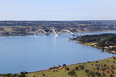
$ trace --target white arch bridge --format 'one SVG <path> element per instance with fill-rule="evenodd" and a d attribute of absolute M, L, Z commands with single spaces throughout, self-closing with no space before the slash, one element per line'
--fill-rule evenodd
<path fill-rule="evenodd" d="M 55 29 L 51 29 L 47 32 L 43 29 L 38 29 L 38 30 L 34 32 L 34 36 L 38 36 L 37 35 L 38 32 L 42 32 L 47 35 L 49 35 L 51 31 L 52 32 L 55 34 L 55 37 L 59 37 L 59 35 L 63 32 L 67 32 L 71 34 L 72 35 L 74 35 L 74 33 L 67 29 L 64 29 L 59 32 L 56 32 Z"/>

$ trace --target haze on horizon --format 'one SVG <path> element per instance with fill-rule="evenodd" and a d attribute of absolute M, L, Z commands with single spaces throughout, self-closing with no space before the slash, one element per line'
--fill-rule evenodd
<path fill-rule="evenodd" d="M 116 0 L 0 0 L 0 20 L 116 20 Z"/>

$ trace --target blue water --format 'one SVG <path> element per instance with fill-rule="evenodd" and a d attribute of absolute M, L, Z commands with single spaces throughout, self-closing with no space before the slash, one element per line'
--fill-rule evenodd
<path fill-rule="evenodd" d="M 84 62 L 96 60 L 107 58 L 114 56 L 116 56 L 115 55 L 107 53 L 108 52 L 101 52 L 101 50 L 91 47 L 85 46 L 78 44 L 77 45 L 75 41 L 68 40 L 70 39 L 67 37 L 72 37 L 68 34 L 61 34 L 61 36 L 56 38 L 55 38 L 53 34 L 49 35 L 51 36 L 36 36 L 38 37 L 30 36 L 14 36 L 4 37 L 0 37 L 0 73 L 18 73 L 22 71 L 33 72 L 33 71 L 37 71 L 45 69 L 47 69 L 50 67 L 55 65 L 56 66 L 64 64 L 68 64 L 67 65 L 71 64 Z M 86 32 L 86 34 L 94 34 L 105 33 L 109 33 L 109 31 L 107 32 Z M 116 33 L 116 31 L 110 31 L 110 33 Z"/>

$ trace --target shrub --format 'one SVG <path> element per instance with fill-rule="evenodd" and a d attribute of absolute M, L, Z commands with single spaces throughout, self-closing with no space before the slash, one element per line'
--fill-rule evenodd
<path fill-rule="evenodd" d="M 63 67 L 66 67 L 66 64 L 63 64 Z"/>
<path fill-rule="evenodd" d="M 75 67 L 75 70 L 78 71 L 79 69 L 79 67 Z"/>
<path fill-rule="evenodd" d="M 68 71 L 71 70 L 67 67 L 64 68 Z"/>
<path fill-rule="evenodd" d="M 75 70 L 73 70 L 67 73 L 69 74 L 67 75 L 72 76 L 77 76 Z"/>

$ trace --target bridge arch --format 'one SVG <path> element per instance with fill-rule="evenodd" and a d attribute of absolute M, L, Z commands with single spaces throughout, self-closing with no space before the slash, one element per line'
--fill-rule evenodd
<path fill-rule="evenodd" d="M 56 37 L 60 36 L 58 34 L 55 30 L 56 29 L 50 29 L 48 33 L 50 33 L 51 30 L 55 35 L 55 37 Z"/>
<path fill-rule="evenodd" d="M 58 35 L 63 32 L 67 32 L 71 34 L 72 36 L 74 33 L 67 29 L 64 29 L 62 30 L 58 33 Z"/>
<path fill-rule="evenodd" d="M 46 31 L 42 29 L 38 29 L 35 33 L 34 31 L 34 36 L 36 36 L 37 32 L 41 31 L 42 32 L 45 34 L 47 34 L 47 32 Z"/>
<path fill-rule="evenodd" d="M 51 33 L 49 32 L 52 31 L 55 35 L 55 37 L 59 37 L 59 35 L 63 32 L 67 32 L 71 34 L 72 35 L 74 35 L 74 33 L 67 29 L 64 29 L 59 32 L 56 32 L 54 28 L 50 29 L 47 33 L 44 29 L 38 29 L 35 33 L 34 31 L 34 36 L 36 36 L 37 32 L 41 31 L 42 32 L 47 35 Z"/>

